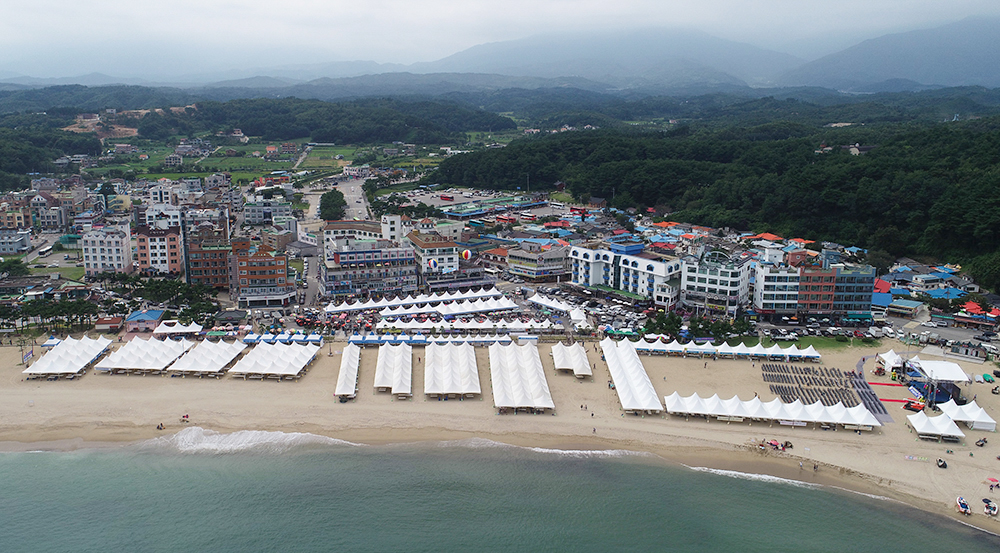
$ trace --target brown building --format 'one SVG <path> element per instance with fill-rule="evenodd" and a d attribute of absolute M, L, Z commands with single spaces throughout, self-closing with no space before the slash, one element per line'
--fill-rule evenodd
<path fill-rule="evenodd" d="M 265 246 L 254 246 L 247 238 L 232 241 L 229 262 L 230 295 L 240 308 L 288 306 L 295 299 L 296 293 L 294 282 L 288 279 L 287 256 L 280 254 Z"/>
<path fill-rule="evenodd" d="M 138 264 L 138 269 L 144 273 L 173 274 L 182 274 L 184 267 L 184 254 L 180 228 L 174 227 L 163 229 L 153 228 L 146 226 L 138 226 L 135 233 L 137 246 Z"/>

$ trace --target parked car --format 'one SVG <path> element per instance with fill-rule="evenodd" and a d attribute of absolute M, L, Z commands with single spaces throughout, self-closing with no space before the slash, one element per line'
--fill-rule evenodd
<path fill-rule="evenodd" d="M 920 326 L 929 327 L 936 327 L 937 325 L 935 322 L 931 321 L 928 321 L 920 323 Z"/>
<path fill-rule="evenodd" d="M 973 337 L 974 340 L 978 340 L 984 342 L 988 342 L 992 340 L 992 338 L 983 334 L 984 335 L 977 335 Z"/>

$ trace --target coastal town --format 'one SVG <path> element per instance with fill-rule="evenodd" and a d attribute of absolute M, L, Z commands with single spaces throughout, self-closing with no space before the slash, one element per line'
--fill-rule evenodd
<path fill-rule="evenodd" d="M 112 180 L 93 186 L 74 179 L 34 179 L 31 189 L 4 196 L 3 254 L 18 257 L 36 273 L 1 279 L 10 371 L 5 437 L 21 440 L 19 400 L 33 406 L 70 400 L 75 386 L 107 400 L 125 394 L 151 404 L 147 414 L 117 415 L 85 433 L 95 440 L 144 435 L 191 424 L 222 430 L 239 430 L 243 416 L 267 428 L 288 428 L 278 412 L 291 409 L 309 432 L 377 441 L 407 428 L 423 435 L 541 433 L 618 445 L 640 443 L 669 458 L 676 440 L 694 440 L 773 459 L 779 472 L 810 467 L 819 480 L 834 466 L 888 482 L 905 476 L 899 471 L 918 466 L 939 509 L 947 497 L 993 492 L 967 488 L 967 477 L 995 468 L 987 449 L 1000 397 L 992 373 L 998 297 L 985 293 L 958 267 L 897 259 L 881 273 L 856 246 L 673 222 L 667 214 L 610 209 L 601 197 L 575 203 L 558 192 L 524 194 L 415 184 L 373 195 L 364 189 L 379 170 L 364 167 L 298 185 L 305 175 L 275 174 L 240 187 L 226 174 L 151 182 Z M 175 281 L 209 292 L 197 310 L 177 299 L 158 302 L 127 291 L 141 281 Z M 881 464 L 859 450 L 890 451 L 917 437 L 910 450 L 923 464 Z M 241 398 L 248 380 L 289 384 L 256 399 L 271 407 L 263 416 Z M 96 306 L 74 325 L 36 307 L 82 301 Z M 316 206 L 331 189 L 345 197 L 345 219 L 323 221 Z M 159 382 L 135 376 L 171 377 L 169 400 L 184 406 L 182 419 L 148 394 L 161 394 Z M 44 417 L 32 431 L 53 440 L 66 435 Z M 497 415 L 557 415 L 557 420 L 511 417 L 511 423 L 490 422 Z M 434 208 L 434 216 L 410 218 L 406 207 Z M 294 209 L 290 197 L 301 190 L 307 207 Z M 369 419 L 392 412 L 397 423 L 380 424 Z M 207 389 L 205 379 L 225 381 L 225 388 Z M 372 206 L 389 204 L 398 212 L 377 213 Z"/>

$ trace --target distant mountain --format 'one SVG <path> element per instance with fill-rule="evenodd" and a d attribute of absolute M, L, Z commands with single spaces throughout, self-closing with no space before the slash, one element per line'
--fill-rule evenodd
<path fill-rule="evenodd" d="M 914 91 L 924 89 L 931 85 L 948 87 L 979 85 L 989 87 L 1000 87 L 1000 18 L 969 18 L 935 28 L 888 35 L 865 41 L 840 52 L 823 57 L 786 72 L 778 80 L 779 84 L 790 86 L 817 86 L 857 92 Z"/>
<path fill-rule="evenodd" d="M 125 84 L 147 84 L 147 82 L 139 79 L 126 79 L 107 75 L 100 73 L 92 73 L 73 77 L 45 78 L 40 78 L 25 76 L 17 76 L 5 78 L 0 78 L 4 83 L 8 83 L 39 87 L 77 84 L 87 86 L 103 86 Z"/>
<path fill-rule="evenodd" d="M 741 85 L 766 83 L 776 76 L 800 65 L 803 61 L 793 56 L 718 38 L 699 31 L 680 29 L 642 29 L 626 33 L 588 33 L 544 35 L 517 40 L 479 45 L 434 62 L 412 64 L 408 70 L 415 72 L 476 72 L 539 77 L 578 77 L 611 84 L 620 88 L 650 87 L 673 88 L 705 84 Z"/>
<path fill-rule="evenodd" d="M 292 79 L 269 77 L 271 76 L 255 76 L 247 78 L 222 81 L 210 83 L 202 86 L 206 88 L 285 88 L 302 82 Z"/>

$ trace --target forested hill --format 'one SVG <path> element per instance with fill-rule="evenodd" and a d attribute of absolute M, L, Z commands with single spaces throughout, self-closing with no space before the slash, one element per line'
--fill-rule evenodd
<path fill-rule="evenodd" d="M 503 149 L 478 152 L 448 158 L 428 181 L 508 189 L 523 185 L 529 174 L 532 187 L 563 180 L 578 198 L 605 197 L 617 208 L 656 206 L 669 211 L 673 219 L 714 226 L 773 231 L 785 235 L 844 242 L 870 248 L 878 255 L 926 254 L 963 261 L 978 258 L 979 274 L 987 262 L 997 265 L 993 288 L 1000 282 L 1000 151 L 1000 117 L 963 123 L 940 124 L 912 129 L 811 129 L 798 124 L 774 123 L 759 127 L 693 132 L 683 126 L 671 133 L 630 135 L 612 132 L 568 132 L 532 140 L 518 140 Z M 856 142 L 878 146 L 863 156 L 853 156 L 839 146 Z M 829 154 L 814 153 L 823 142 L 835 147 Z"/>
<path fill-rule="evenodd" d="M 0 128 L 0 191 L 13 190 L 25 186 L 28 182 L 27 173 L 55 171 L 53 161 L 62 155 L 84 153 L 97 156 L 102 148 L 100 143 L 93 135 L 82 135 L 42 128 Z"/>
<path fill-rule="evenodd" d="M 188 133 L 199 130 L 223 130 L 239 128 L 247 135 L 260 136 L 267 140 L 281 140 L 307 138 L 317 142 L 363 143 L 400 141 L 418 143 L 444 143 L 456 141 L 464 142 L 464 131 L 511 130 L 517 126 L 510 118 L 444 101 L 407 101 L 387 99 L 370 99 L 336 103 L 286 98 L 233 100 L 226 102 L 199 102 L 196 109 L 190 109 L 182 114 L 148 115 L 137 122 L 140 135 L 149 138 L 163 138 L 181 132 Z"/>

